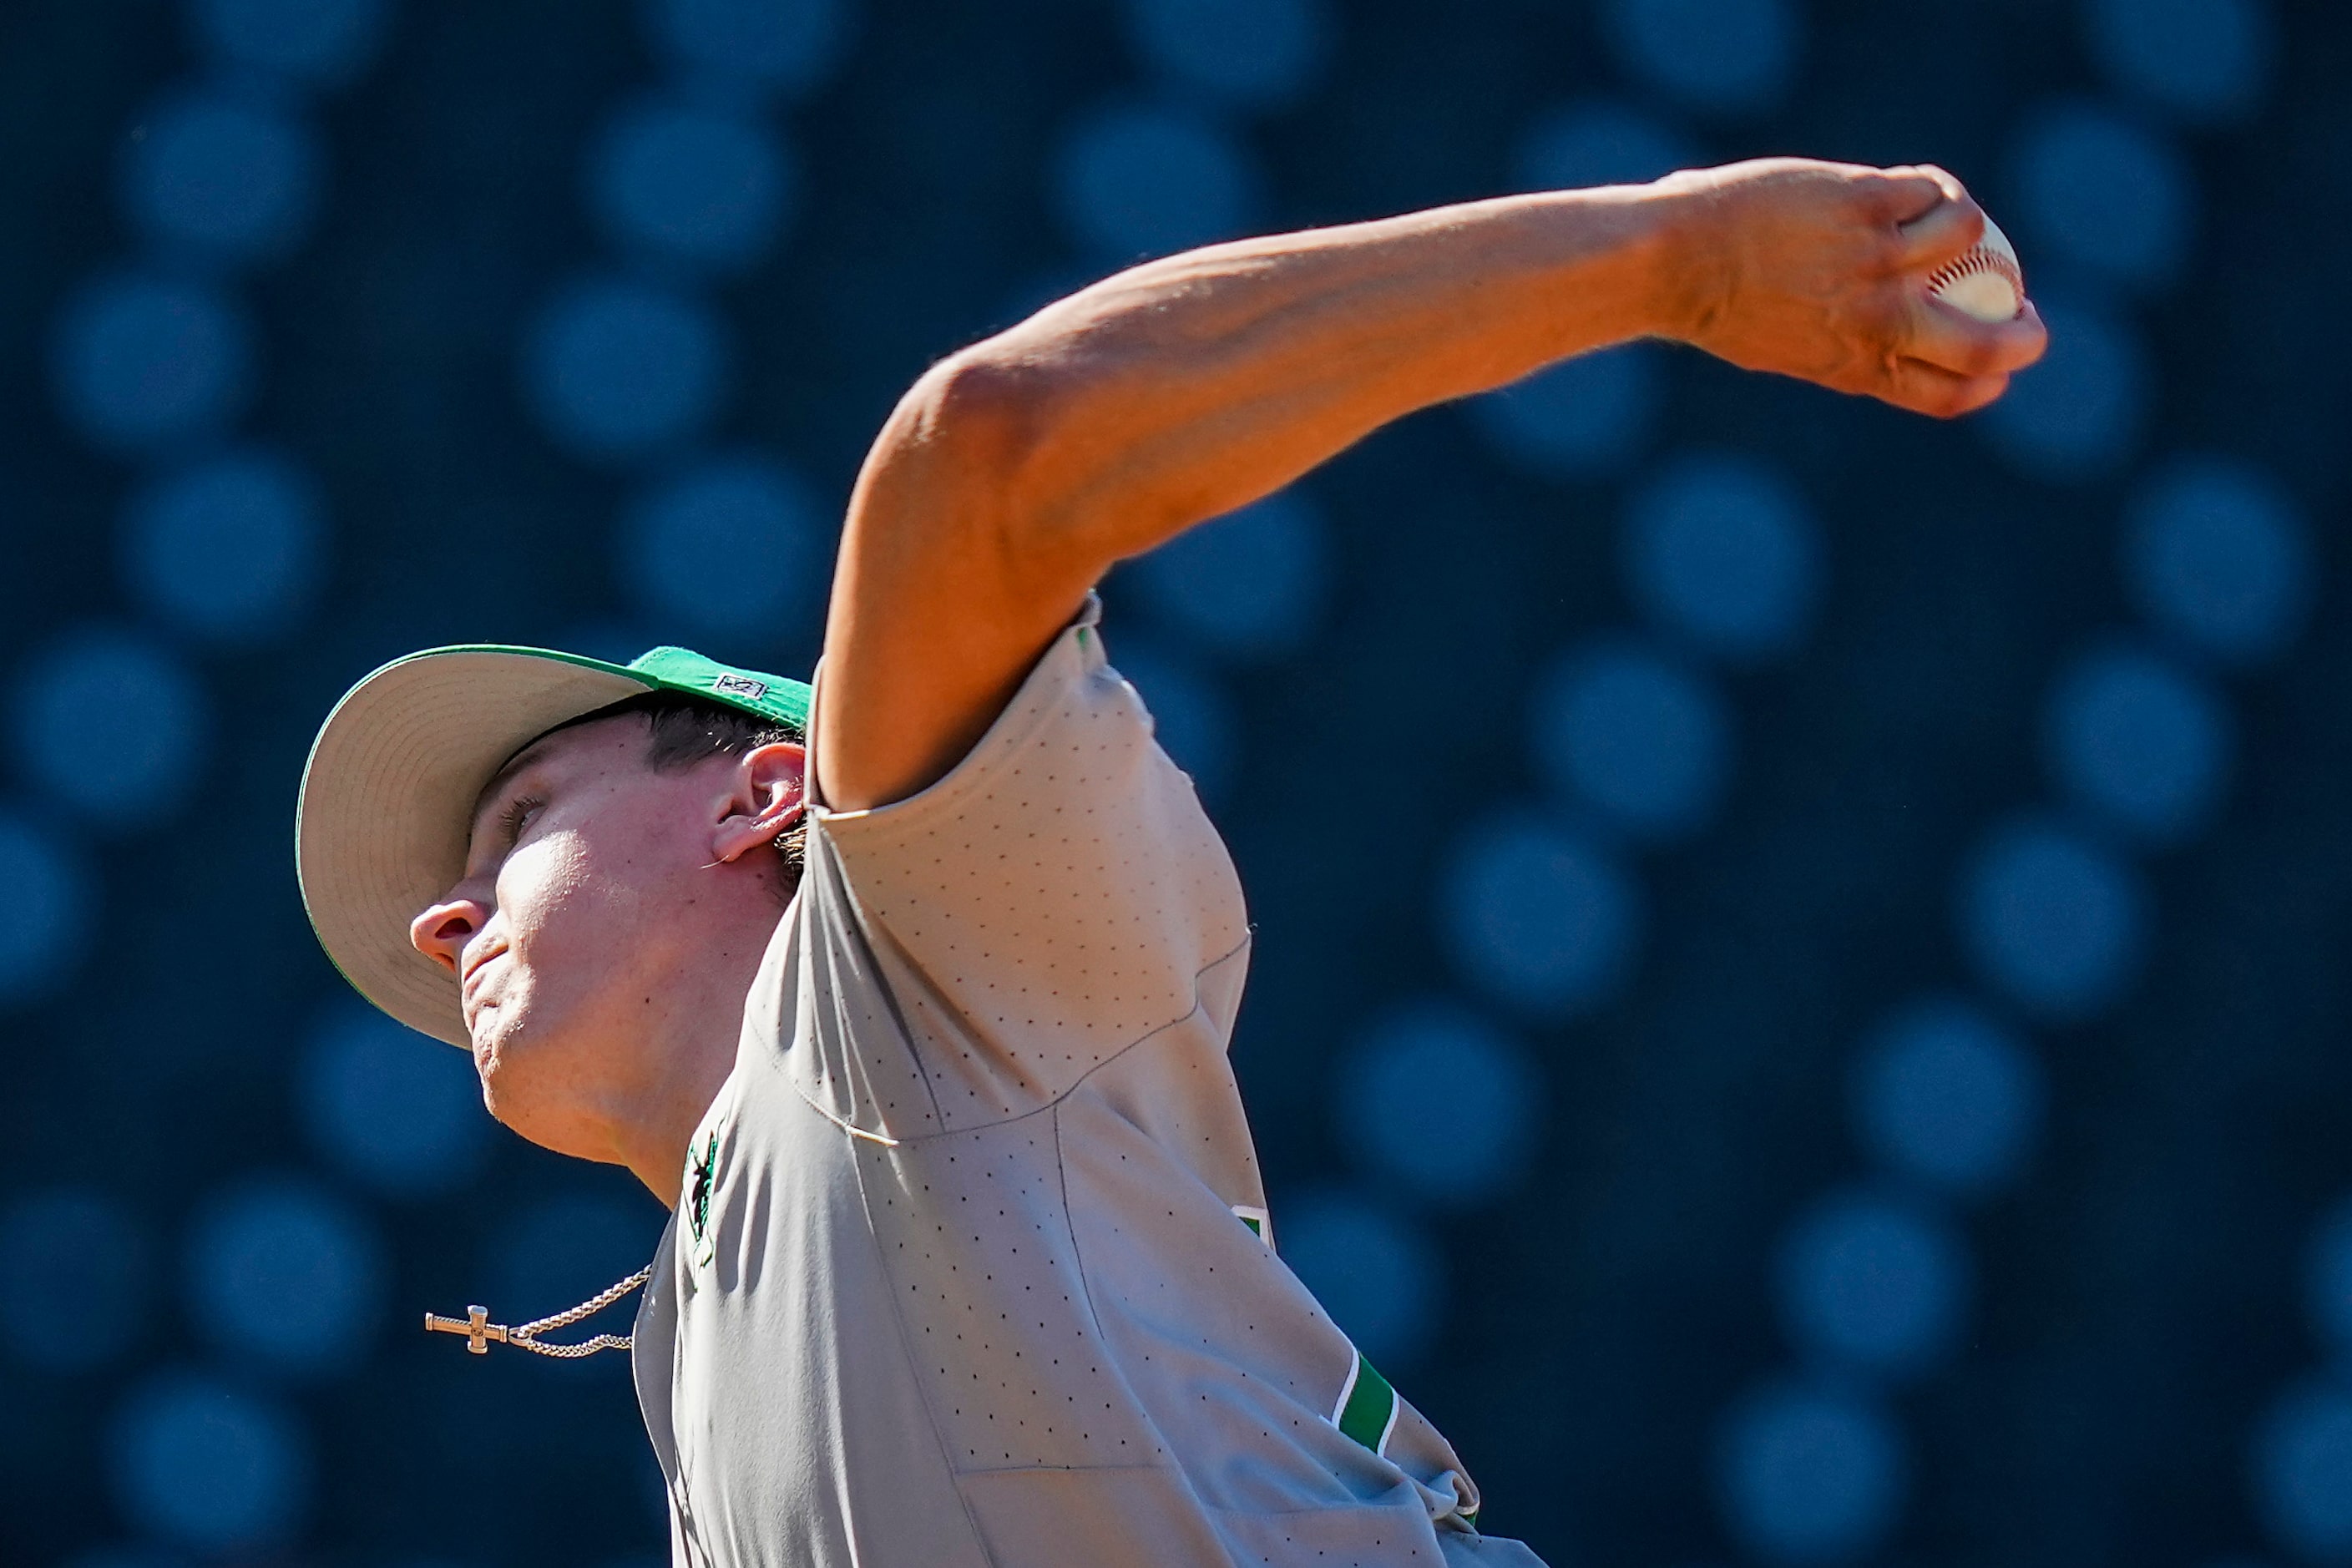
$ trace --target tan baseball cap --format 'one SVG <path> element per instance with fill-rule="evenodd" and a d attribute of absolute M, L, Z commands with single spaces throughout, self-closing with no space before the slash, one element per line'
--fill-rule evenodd
<path fill-rule="evenodd" d="M 804 733 L 812 691 L 804 682 L 721 664 L 685 648 L 659 647 L 625 666 L 555 650 L 500 645 L 462 645 L 428 649 L 391 662 L 362 679 L 334 707 L 315 740 L 304 773 L 296 821 L 296 868 L 310 921 L 329 958 L 363 996 L 404 1025 L 461 1047 L 468 1045 L 456 980 L 409 942 L 410 922 L 463 873 L 471 811 L 482 788 L 509 759 L 546 731 L 612 704 L 651 692 L 672 691 L 716 700 Z"/>

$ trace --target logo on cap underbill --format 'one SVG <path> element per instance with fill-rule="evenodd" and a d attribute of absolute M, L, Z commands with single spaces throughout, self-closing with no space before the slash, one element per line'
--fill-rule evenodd
<path fill-rule="evenodd" d="M 711 689 L 714 693 L 740 697 L 752 700 L 759 700 L 766 696 L 769 689 L 767 683 L 737 673 L 724 673 L 714 679 Z"/>

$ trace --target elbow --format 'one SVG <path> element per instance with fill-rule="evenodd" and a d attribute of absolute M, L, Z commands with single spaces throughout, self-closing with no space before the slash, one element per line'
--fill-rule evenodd
<path fill-rule="evenodd" d="M 965 480 L 1009 500 L 1049 488 L 1052 454 L 1066 397 L 1056 371 L 1003 349 L 992 339 L 961 352 L 937 364 L 911 388 L 904 412 L 911 416 L 913 437 Z"/>
<path fill-rule="evenodd" d="M 946 503 L 913 509 L 938 526 L 984 536 L 993 555 L 1015 576 L 1094 576 L 1121 552 L 1101 536 L 1102 478 L 1116 434 L 1106 430 L 1104 389 L 1097 378 L 1056 344 L 997 338 L 976 344 L 936 364 L 908 390 L 878 451 L 884 467 Z"/>

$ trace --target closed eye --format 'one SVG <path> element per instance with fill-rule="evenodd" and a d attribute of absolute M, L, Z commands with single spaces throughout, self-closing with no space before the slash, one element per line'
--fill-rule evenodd
<path fill-rule="evenodd" d="M 542 798 L 530 795 L 519 795 L 508 804 L 501 812 L 499 820 L 499 842 L 502 851 L 509 851 L 514 847 L 530 819 L 546 805 Z"/>

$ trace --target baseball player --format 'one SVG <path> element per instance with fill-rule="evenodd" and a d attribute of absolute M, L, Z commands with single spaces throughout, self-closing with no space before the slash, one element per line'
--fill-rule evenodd
<path fill-rule="evenodd" d="M 1213 247 L 1133 268 L 940 363 L 910 389 L 878 436 L 850 497 L 816 687 L 667 647 L 626 666 L 504 646 L 428 649 L 368 675 L 327 719 L 306 769 L 297 834 L 303 895 L 324 948 L 362 994 L 406 1025 L 471 1050 L 493 1115 L 551 1150 L 629 1167 L 673 1211 L 634 1324 L 634 1369 L 683 1565 L 1466 1564 L 1534 1562 L 1524 1545 L 1479 1533 L 1480 1494 L 1445 1439 L 1368 1363 L 1281 1261 L 1226 1048 L 1251 945 L 1239 885 L 1221 842 L 1107 650 L 1092 587 L 1111 564 L 1275 489 L 1391 419 L 1643 334 L 1944 417 L 1985 405 L 2042 349 L 2038 319 L 1981 323 L 1930 297 L 1923 280 L 1978 241 L 1983 216 L 1949 174 L 1775 158 L 1613 188 L 1523 195 Z M 457 1331 L 543 1349 L 550 1322 L 500 1330 L 478 1310 Z M 1391 789 L 1410 763 L 1384 754 L 1364 768 L 1365 788 Z M 1446 743 L 1446 714 L 1414 716 L 1423 744 Z"/>

